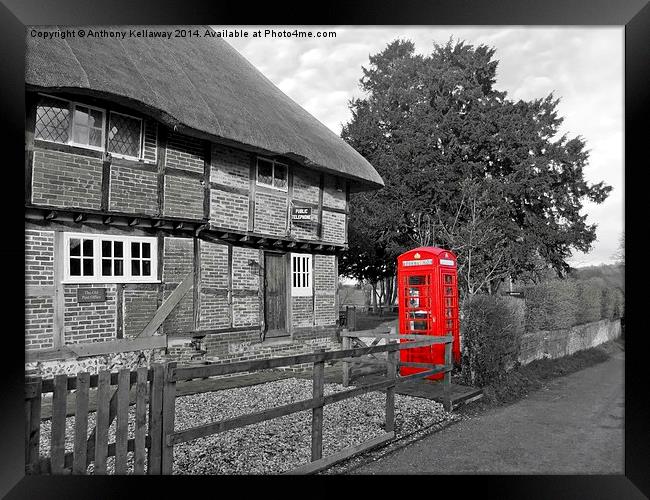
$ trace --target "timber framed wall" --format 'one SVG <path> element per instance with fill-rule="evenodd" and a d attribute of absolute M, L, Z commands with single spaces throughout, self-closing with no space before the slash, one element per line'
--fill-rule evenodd
<path fill-rule="evenodd" d="M 330 347 L 337 323 L 337 254 L 346 247 L 350 182 L 346 179 L 307 168 L 287 158 L 280 158 L 171 131 L 149 116 L 104 99 L 60 93 L 58 97 L 105 110 L 106 118 L 112 111 L 141 118 L 141 159 L 130 159 L 87 148 L 44 140 L 34 133 L 40 94 L 28 92 L 26 142 L 26 225 L 25 242 L 26 310 L 26 350 L 36 352 L 59 349 L 69 344 L 129 339 L 138 335 L 190 270 L 195 272 L 193 286 L 165 320 L 159 331 L 168 338 L 168 351 L 182 359 L 195 355 L 198 347 L 219 359 L 232 360 L 282 351 Z M 147 283 L 63 283 L 63 270 L 66 254 L 61 242 L 68 232 L 108 235 L 155 237 L 158 264 L 155 278 Z M 287 338 L 260 343 L 260 335 L 264 328 L 264 251 L 285 253 L 288 267 L 290 253 L 312 254 L 312 296 L 300 298 L 287 293 Z M 287 168 L 287 190 L 273 189 L 257 182 L 257 158 L 281 161 Z M 78 303 L 78 288 L 105 288 L 104 301 Z M 311 220 L 291 221 L 291 207 L 311 208 Z"/>

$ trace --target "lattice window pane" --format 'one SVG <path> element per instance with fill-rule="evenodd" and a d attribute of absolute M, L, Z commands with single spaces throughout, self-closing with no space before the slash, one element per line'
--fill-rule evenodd
<path fill-rule="evenodd" d="M 70 114 L 69 106 L 67 102 L 49 98 L 42 98 L 37 107 L 35 129 L 35 138 L 62 143 L 67 143 L 69 138 Z"/>
<path fill-rule="evenodd" d="M 108 148 L 110 152 L 122 155 L 139 158 L 141 150 L 141 120 L 115 113 L 111 113 L 109 133 L 109 143 Z"/>

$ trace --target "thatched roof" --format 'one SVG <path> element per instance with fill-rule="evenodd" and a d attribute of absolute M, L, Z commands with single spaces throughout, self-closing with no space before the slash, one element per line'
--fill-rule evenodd
<path fill-rule="evenodd" d="M 110 98 L 141 109 L 165 123 L 186 133 L 229 142 L 255 150 L 287 156 L 308 167 L 337 174 L 354 180 L 351 185 L 353 191 L 383 187 L 383 181 L 371 164 L 349 145 L 282 92 L 223 39 L 216 37 L 184 38 L 86 38 L 73 37 L 46 39 L 28 36 L 27 41 L 26 80 L 27 88 L 69 90 Z M 148 26 L 103 26 L 91 28 L 110 30 L 149 29 L 174 31 L 172 27 Z M 42 31 L 55 31 L 57 26 L 44 26 Z M 209 27 L 194 27 L 202 33 Z M 70 27 L 60 26 L 59 30 L 64 31 Z"/>

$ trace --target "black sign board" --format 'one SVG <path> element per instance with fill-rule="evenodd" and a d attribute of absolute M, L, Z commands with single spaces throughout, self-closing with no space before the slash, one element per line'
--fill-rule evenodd
<path fill-rule="evenodd" d="M 311 216 L 312 210 L 310 207 L 292 207 L 291 214 L 291 220 L 311 220 Z"/>
<path fill-rule="evenodd" d="M 79 303 L 102 302 L 106 301 L 106 288 L 78 288 L 77 291 L 77 302 Z"/>

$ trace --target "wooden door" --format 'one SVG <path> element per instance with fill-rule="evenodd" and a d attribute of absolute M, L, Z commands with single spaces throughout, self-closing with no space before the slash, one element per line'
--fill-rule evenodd
<path fill-rule="evenodd" d="M 284 255 L 271 253 L 266 253 L 265 258 L 264 275 L 265 313 L 266 337 L 278 337 L 288 335 L 286 324 L 286 306 L 287 302 L 286 291 L 286 283 L 287 279 L 286 270 L 286 260 Z"/>

